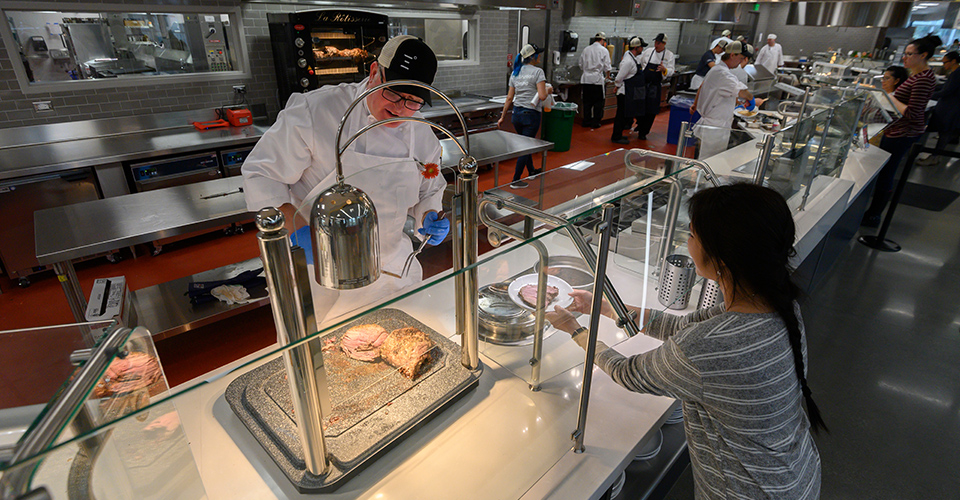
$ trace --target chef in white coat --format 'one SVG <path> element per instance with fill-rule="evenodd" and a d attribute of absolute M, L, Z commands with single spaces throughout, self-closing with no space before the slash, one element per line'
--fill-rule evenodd
<path fill-rule="evenodd" d="M 713 66 L 707 74 L 691 109 L 691 114 L 699 111 L 702 117 L 694 126 L 694 134 L 701 141 L 698 159 L 709 158 L 727 149 L 737 100 L 742 100 L 746 109 L 753 110 L 756 106 L 753 96 L 747 91 L 747 87 L 736 78 L 731 69 L 740 65 L 743 58 L 743 48 L 741 42 L 734 42 L 727 45 L 720 64 Z"/>
<path fill-rule="evenodd" d="M 578 63 L 582 71 L 580 82 L 582 91 L 583 117 L 582 126 L 590 128 L 599 128 L 604 115 L 605 83 L 609 76 L 612 66 L 605 33 L 600 32 L 595 35 L 593 43 L 584 49 L 579 58 Z"/>
<path fill-rule="evenodd" d="M 778 67 L 784 66 L 784 60 L 782 46 L 778 43 L 776 43 L 777 35 L 771 33 L 767 36 L 767 44 L 760 48 L 756 56 L 755 64 L 766 67 L 771 73 L 775 75 Z"/>
<path fill-rule="evenodd" d="M 267 207 L 281 207 L 291 231 L 308 223 L 313 200 L 323 191 L 336 183 L 336 137 L 339 124 L 348 107 L 361 93 L 386 81 L 402 79 L 433 83 L 438 61 L 432 50 L 420 39 L 405 34 L 388 40 L 375 63 L 371 63 L 369 77 L 358 83 L 328 86 L 303 94 L 292 94 L 274 124 L 261 138 L 243 164 L 244 192 L 248 209 L 254 211 Z M 366 192 L 371 198 L 377 210 L 382 275 L 374 284 L 354 290 L 333 290 L 322 288 L 311 280 L 318 326 L 385 297 L 421 281 L 423 271 L 415 259 L 406 277 L 399 278 L 407 256 L 413 252 L 411 240 L 401 232 L 408 215 L 413 217 L 420 233 L 436 246 L 449 233 L 449 221 L 438 217 L 446 181 L 424 165 L 439 164 L 441 146 L 430 125 L 413 122 L 400 122 L 377 127 L 360 136 L 341 156 L 345 182 Z M 419 87 L 399 85 L 372 93 L 353 109 L 343 126 L 342 143 L 365 126 L 389 118 L 419 116 L 418 109 L 432 101 L 430 91 Z M 308 225 L 292 235 L 294 242 L 308 250 L 311 240 Z M 308 251 L 308 262 L 312 265 L 312 254 Z"/>

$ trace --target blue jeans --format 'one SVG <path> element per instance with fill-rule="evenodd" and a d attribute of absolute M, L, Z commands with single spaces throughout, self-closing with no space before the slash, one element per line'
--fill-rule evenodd
<path fill-rule="evenodd" d="M 524 136 L 535 138 L 540 128 L 541 120 L 541 112 L 530 108 L 520 107 L 514 106 L 512 118 L 512 123 L 517 133 Z M 516 167 L 513 181 L 520 180 L 523 176 L 524 168 L 526 168 L 529 175 L 535 175 L 541 172 L 533 167 L 532 155 L 524 155 L 517 159 Z"/>

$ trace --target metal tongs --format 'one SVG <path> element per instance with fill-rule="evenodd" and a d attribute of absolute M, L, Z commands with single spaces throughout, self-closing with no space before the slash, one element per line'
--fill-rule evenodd
<path fill-rule="evenodd" d="M 424 237 L 417 249 L 408 256 L 401 272 L 400 277 L 402 278 L 406 276 L 413 261 L 418 254 L 424 249 L 428 242 L 431 237 L 430 235 L 423 235 Z M 437 220 L 442 219 L 445 215 L 444 211 L 440 210 L 437 214 Z"/>

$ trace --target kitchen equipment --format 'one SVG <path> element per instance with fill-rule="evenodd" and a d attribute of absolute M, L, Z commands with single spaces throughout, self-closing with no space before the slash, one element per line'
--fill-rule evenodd
<path fill-rule="evenodd" d="M 684 255 L 674 254 L 666 258 L 661 270 L 658 291 L 658 298 L 661 304 L 671 309 L 685 309 L 688 304 L 695 277 L 695 265 L 692 258 Z"/>
<path fill-rule="evenodd" d="M 584 262 L 582 258 L 575 256 L 549 256 L 547 263 L 547 274 L 555 276 L 567 283 L 575 290 L 581 290 L 592 291 L 594 276 L 588 265 Z M 539 260 L 537 260 L 534 265 L 533 269 L 535 273 L 539 273 Z"/>
<path fill-rule="evenodd" d="M 253 149 L 253 146 L 230 150 L 224 150 L 219 152 L 224 177 L 239 176 L 241 173 L 242 164 Z"/>
<path fill-rule="evenodd" d="M 400 310 L 388 308 L 371 313 L 322 337 L 319 342 L 330 341 L 333 346 L 348 328 L 363 323 L 377 323 L 388 330 L 411 326 L 427 334 L 436 345 L 436 357 L 426 372 L 413 380 L 403 377 L 393 368 L 346 358 L 337 346 L 322 353 L 329 382 L 331 412 L 323 414 L 326 424 L 324 436 L 332 466 L 322 477 L 309 474 L 303 467 L 303 452 L 293 416 L 293 407 L 282 359 L 277 359 L 240 376 L 227 387 L 225 398 L 234 412 L 299 491 L 316 493 L 335 490 L 402 439 L 406 437 L 479 384 L 480 373 L 464 368 L 460 362 L 460 348 L 446 337 Z"/>
<path fill-rule="evenodd" d="M 133 180 L 135 191 L 140 192 L 203 181 L 221 177 L 217 151 L 209 152 L 151 160 L 146 162 L 130 164 L 129 167 Z"/>
<path fill-rule="evenodd" d="M 367 76 L 371 64 L 388 39 L 388 16 L 369 12 L 345 10 L 319 10 L 268 15 L 268 23 L 279 89 L 279 99 L 282 106 L 286 102 L 290 94 L 310 91 L 325 85 L 360 81 Z"/>
<path fill-rule="evenodd" d="M 202 131 L 217 128 L 222 128 L 227 127 L 231 124 L 227 121 L 222 119 L 217 119 L 219 120 L 214 120 L 202 122 L 196 121 L 192 123 L 195 128 Z"/>
<path fill-rule="evenodd" d="M 558 295 L 553 301 L 549 301 L 544 305 L 548 311 L 552 311 L 555 306 L 559 306 L 565 308 L 569 307 L 573 302 L 573 297 L 569 295 L 573 290 L 571 286 L 557 276 L 547 275 L 547 286 L 557 287 L 558 291 Z M 520 296 L 520 292 L 523 287 L 530 285 L 537 286 L 539 277 L 538 274 L 528 274 L 517 278 L 511 282 L 508 288 L 508 294 L 510 299 L 522 308 L 534 310 L 535 308 L 522 300 Z"/>
<path fill-rule="evenodd" d="M 718 282 L 714 280 L 704 279 L 701 285 L 701 290 L 698 302 L 697 309 L 704 309 L 712 307 L 722 302 L 723 300 L 723 295 Z"/>
<path fill-rule="evenodd" d="M 241 106 L 224 107 L 223 110 L 224 117 L 232 126 L 239 127 L 250 125 L 253 121 L 251 110 Z"/>
<path fill-rule="evenodd" d="M 509 283 L 503 282 L 486 285 L 479 289 L 478 315 L 479 335 L 485 341 L 491 344 L 509 346 L 520 346 L 532 344 L 535 331 L 536 316 L 533 312 L 516 304 L 509 297 Z M 544 332 L 544 339 L 548 338 L 558 330 L 550 328 Z"/>

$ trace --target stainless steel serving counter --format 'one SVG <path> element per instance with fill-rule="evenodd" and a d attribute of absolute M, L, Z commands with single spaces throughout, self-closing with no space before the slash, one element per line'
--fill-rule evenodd
<path fill-rule="evenodd" d="M 192 126 L 192 121 L 206 121 L 212 118 L 195 113 L 169 113 L 147 117 L 85 121 L 6 129 L 0 142 L 0 180 L 38 174 L 50 173 L 85 167 L 98 167 L 104 165 L 177 153 L 228 147 L 256 142 L 269 127 L 269 123 L 258 121 L 247 127 L 231 127 L 201 131 Z"/>
<path fill-rule="evenodd" d="M 470 135 L 470 153 L 477 161 L 479 166 L 494 165 L 495 186 L 500 186 L 498 163 L 504 161 L 528 154 L 543 152 L 541 170 L 546 168 L 546 151 L 553 147 L 555 143 L 500 130 L 494 130 Z M 442 169 L 454 169 L 463 155 L 451 139 L 441 140 Z"/>

